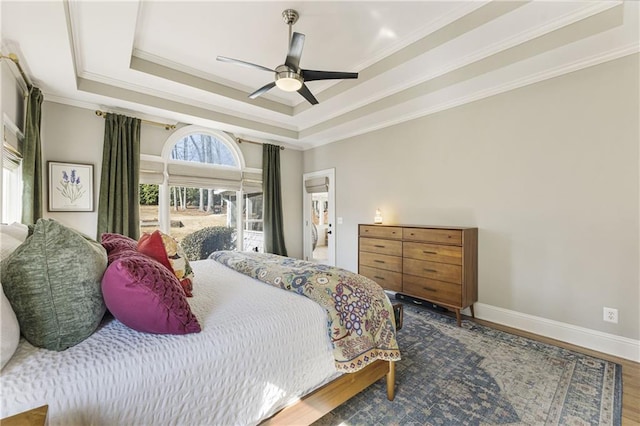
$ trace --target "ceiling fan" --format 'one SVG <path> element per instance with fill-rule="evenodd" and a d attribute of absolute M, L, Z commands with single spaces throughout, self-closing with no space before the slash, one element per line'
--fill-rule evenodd
<path fill-rule="evenodd" d="M 318 101 L 309 90 L 305 83 L 311 81 L 337 79 L 358 79 L 358 73 L 346 72 L 322 71 L 300 69 L 299 64 L 306 35 L 292 31 L 292 25 L 296 23 L 299 17 L 298 12 L 292 9 L 287 9 L 282 14 L 285 22 L 289 27 L 289 49 L 286 58 L 285 63 L 273 69 L 252 63 L 222 56 L 217 57 L 218 61 L 233 63 L 251 68 L 258 69 L 275 73 L 275 77 L 274 81 L 267 84 L 249 95 L 249 98 L 254 99 L 276 86 L 282 90 L 288 92 L 298 91 L 308 102 L 314 105 L 319 103 Z"/>

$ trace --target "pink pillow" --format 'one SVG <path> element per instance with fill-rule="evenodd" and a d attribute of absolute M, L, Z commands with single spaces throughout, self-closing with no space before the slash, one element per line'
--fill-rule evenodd
<path fill-rule="evenodd" d="M 158 262 L 143 254 L 137 253 L 116 259 L 106 270 L 102 280 L 102 288 L 105 304 L 114 317 L 129 327 L 138 331 L 161 334 L 184 334 L 201 332 L 201 328 L 197 319 L 191 310 L 179 281 L 170 271 Z"/>
<path fill-rule="evenodd" d="M 101 244 L 106 249 L 108 257 L 108 264 L 110 264 L 121 257 L 130 255 L 137 252 L 137 241 L 129 237 L 115 233 L 103 233 L 101 236 Z"/>

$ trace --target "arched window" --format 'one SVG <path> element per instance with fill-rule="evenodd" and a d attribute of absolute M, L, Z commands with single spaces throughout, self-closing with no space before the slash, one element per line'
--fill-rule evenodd
<path fill-rule="evenodd" d="M 239 166 L 231 148 L 226 144 L 228 143 L 210 134 L 194 133 L 184 137 L 174 144 L 169 157 L 174 160 L 226 166 L 238 168 Z"/>
<path fill-rule="evenodd" d="M 256 173 L 247 173 L 243 156 L 235 140 L 225 133 L 196 126 L 186 126 L 173 133 L 165 143 L 162 154 L 162 163 L 151 164 L 146 160 L 141 161 L 140 215 L 141 219 L 141 232 L 151 232 L 155 226 L 182 242 L 187 236 L 195 232 L 216 234 L 212 238 L 219 242 L 219 249 L 262 250 L 263 242 L 262 229 L 261 186 L 256 190 L 255 179 Z M 157 199 L 157 208 L 153 205 Z"/>

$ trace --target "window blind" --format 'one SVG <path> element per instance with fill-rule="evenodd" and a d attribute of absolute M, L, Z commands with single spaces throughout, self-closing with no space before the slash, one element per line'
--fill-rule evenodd
<path fill-rule="evenodd" d="M 6 142 L 3 145 L 3 168 L 13 171 L 20 167 L 22 161 L 22 157 L 20 153 L 14 148 Z"/>
<path fill-rule="evenodd" d="M 304 182 L 307 193 L 321 193 L 328 192 L 329 186 L 329 177 L 320 177 L 318 178 L 313 178 L 309 179 Z"/>
<path fill-rule="evenodd" d="M 155 161 L 141 160 L 140 163 L 140 172 L 139 182 L 143 184 L 162 184 L 164 180 L 164 163 Z"/>
<path fill-rule="evenodd" d="M 169 185 L 176 186 L 233 190 L 237 191 L 240 190 L 242 182 L 242 171 L 235 169 L 220 167 L 200 167 L 192 165 L 172 164 L 168 164 L 169 179 Z"/>

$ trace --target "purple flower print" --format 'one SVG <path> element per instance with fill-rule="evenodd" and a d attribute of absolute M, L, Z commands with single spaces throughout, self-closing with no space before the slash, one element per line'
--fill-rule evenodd
<path fill-rule="evenodd" d="M 80 177 L 76 173 L 76 169 L 71 169 L 70 178 L 66 171 L 62 171 L 62 178 L 60 182 L 59 181 L 60 185 L 56 188 L 64 198 L 67 198 L 72 205 L 79 199 L 83 196 L 86 191 L 83 186 L 80 182 Z"/>

